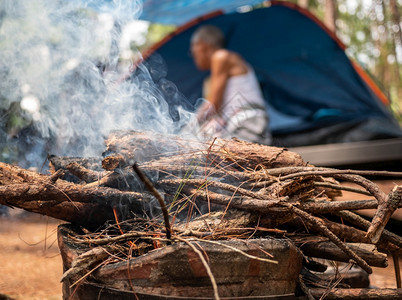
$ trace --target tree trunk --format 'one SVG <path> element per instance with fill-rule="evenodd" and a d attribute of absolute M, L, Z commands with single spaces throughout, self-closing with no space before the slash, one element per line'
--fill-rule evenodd
<path fill-rule="evenodd" d="M 324 13 L 324 22 L 329 29 L 333 32 L 336 33 L 336 29 L 337 11 L 337 1 L 335 0 L 325 0 Z"/>
<path fill-rule="evenodd" d="M 307 9 L 309 8 L 309 0 L 298 0 L 297 3 L 300 7 Z"/>
<path fill-rule="evenodd" d="M 393 54 L 395 57 L 394 70 L 396 85 L 401 85 L 400 65 L 397 59 L 398 55 L 398 52 L 402 52 L 402 22 L 400 10 L 398 4 L 396 0 L 390 0 L 390 5 L 389 3 L 391 14 L 391 27 L 393 39 Z M 402 53 L 399 54 L 402 55 Z"/>

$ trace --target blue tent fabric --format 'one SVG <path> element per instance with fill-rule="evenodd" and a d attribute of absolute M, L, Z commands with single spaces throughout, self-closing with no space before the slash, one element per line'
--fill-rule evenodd
<path fill-rule="evenodd" d="M 197 17 L 204 15 L 213 11 L 220 10 L 226 13 L 232 12 L 243 6 L 251 6 L 265 2 L 262 0 L 144 0 L 142 9 L 143 9 L 140 19 L 146 20 L 155 23 L 178 25 L 181 25 L 190 21 Z"/>
<path fill-rule="evenodd" d="M 210 12 L 219 10 L 225 13 L 233 12 L 241 7 L 250 7 L 267 1 L 261 0 L 141 0 L 70 0 L 70 2 L 96 10 L 96 11 L 108 13 L 118 12 L 120 17 L 125 12 L 130 13 L 134 12 L 133 18 L 137 18 L 151 22 L 170 25 L 181 25 Z"/>
<path fill-rule="evenodd" d="M 301 12 L 287 5 L 276 4 L 269 7 L 257 9 L 244 13 L 234 12 L 210 18 L 174 35 L 148 58 L 146 63 L 151 67 L 156 57 L 162 58 L 165 62 L 167 69 L 166 79 L 176 84 L 179 91 L 193 104 L 202 96 L 202 82 L 208 74 L 197 70 L 189 54 L 190 37 L 198 26 L 209 24 L 215 25 L 222 29 L 227 39 L 226 47 L 241 54 L 255 69 L 268 104 L 271 123 L 271 129 L 279 144 L 289 145 L 295 134 L 309 132 L 311 136 L 315 130 L 321 130 L 325 127 L 332 128 L 341 128 L 342 123 L 357 129 L 358 124 L 369 124 L 364 129 L 365 134 L 353 136 L 355 140 L 401 136 L 401 130 L 385 105 L 381 102 L 356 71 L 340 45 L 316 22 Z M 295 145 L 315 143 L 304 138 Z M 381 130 L 374 128 L 383 123 Z M 342 138 L 338 138 L 338 142 L 343 142 Z"/>

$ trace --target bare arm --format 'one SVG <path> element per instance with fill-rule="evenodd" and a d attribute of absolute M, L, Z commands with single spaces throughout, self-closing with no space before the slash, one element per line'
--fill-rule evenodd
<path fill-rule="evenodd" d="M 208 85 L 208 93 L 204 96 L 208 100 L 200 108 L 197 114 L 198 121 L 202 123 L 213 115 L 219 113 L 223 103 L 223 97 L 227 81 L 229 77 L 229 70 L 230 66 L 229 59 L 229 53 L 225 50 L 219 50 L 215 52 L 211 58 L 211 74 Z"/>
<path fill-rule="evenodd" d="M 211 73 L 210 88 L 208 97 L 208 101 L 214 106 L 215 110 L 219 113 L 222 107 L 223 101 L 223 97 L 227 81 L 230 76 L 230 68 L 229 53 L 225 50 L 217 50 L 213 55 L 211 59 Z"/>
<path fill-rule="evenodd" d="M 204 121 L 214 114 L 219 114 L 222 109 L 224 93 L 227 85 L 228 79 L 232 76 L 234 76 L 247 73 L 247 66 L 241 57 L 236 54 L 225 49 L 220 49 L 213 53 L 211 57 L 211 63 L 210 68 L 211 72 L 210 81 L 208 92 L 208 95 L 205 95 L 208 101 L 204 103 L 200 109 L 197 117 L 200 122 Z"/>

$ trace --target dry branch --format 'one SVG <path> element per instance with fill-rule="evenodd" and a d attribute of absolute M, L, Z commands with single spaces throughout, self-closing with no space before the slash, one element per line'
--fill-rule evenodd
<path fill-rule="evenodd" d="M 140 169 L 135 163 L 133 166 L 134 170 L 140 179 L 145 185 L 147 188 L 153 195 L 158 201 L 161 208 L 165 224 L 167 238 L 170 239 L 172 234 L 172 230 L 170 224 L 169 216 L 166 205 L 162 197 L 158 191 L 156 189 L 149 179 Z"/>
<path fill-rule="evenodd" d="M 343 262 L 350 262 L 350 257 L 343 252 L 335 244 L 331 242 L 321 238 L 314 237 L 312 238 L 303 238 L 295 241 L 296 245 L 301 249 L 306 256 L 314 257 Z M 368 250 L 363 247 L 364 244 L 347 244 L 349 248 L 355 252 L 359 256 L 367 262 L 367 264 L 371 266 L 384 268 L 388 266 L 387 259 L 387 255 L 381 253 Z"/>
<path fill-rule="evenodd" d="M 146 205 L 146 201 L 141 193 L 135 192 L 126 192 L 115 189 L 99 187 L 90 187 L 79 185 L 59 179 L 54 182 L 53 177 L 26 170 L 15 166 L 0 163 L 0 171 L 2 176 L 0 176 L 0 204 L 25 209 L 25 210 L 49 216 L 70 222 L 89 226 L 96 227 L 113 218 L 112 208 L 124 205 L 132 211 L 143 214 Z"/>
<path fill-rule="evenodd" d="M 346 221 L 347 221 L 359 227 L 364 229 L 368 229 L 370 227 L 371 223 L 360 216 L 351 212 L 347 211 L 342 211 L 334 213 L 337 215 Z M 381 237 L 385 240 L 394 244 L 400 248 L 402 248 L 402 238 L 396 234 L 391 232 L 385 229 L 382 233 Z"/>
<path fill-rule="evenodd" d="M 354 260 L 359 266 L 369 274 L 373 273 L 372 272 L 372 268 L 368 265 L 366 261 L 359 256 L 348 246 L 344 243 L 333 233 L 324 225 L 322 221 L 317 218 L 312 216 L 290 204 L 286 203 L 281 203 L 288 208 L 297 215 L 299 216 L 309 223 L 310 223 L 325 236 L 340 248 L 349 258 Z"/>
<path fill-rule="evenodd" d="M 374 244 L 378 242 L 385 227 L 391 216 L 394 212 L 402 203 L 402 186 L 395 186 L 388 196 L 388 198 L 384 201 L 378 203 L 378 208 L 368 229 L 367 230 L 367 236 L 371 239 Z"/>

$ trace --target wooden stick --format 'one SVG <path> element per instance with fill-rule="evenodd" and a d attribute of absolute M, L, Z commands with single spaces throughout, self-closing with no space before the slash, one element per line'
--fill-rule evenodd
<path fill-rule="evenodd" d="M 206 270 L 209 277 L 210 278 L 214 293 L 214 296 L 215 300 L 219 300 L 220 298 L 218 290 L 218 287 L 214 276 L 208 264 L 200 250 L 195 247 L 191 242 L 185 239 L 179 238 L 177 238 L 181 241 L 185 243 L 190 247 L 191 247 L 194 252 L 198 255 L 202 263 Z"/>
<path fill-rule="evenodd" d="M 198 200 L 205 201 L 209 200 L 214 203 L 226 206 L 229 205 L 234 208 L 251 211 L 263 213 L 272 212 L 274 211 L 279 212 L 286 212 L 286 210 L 281 207 L 278 207 L 278 203 L 287 199 L 286 197 L 279 199 L 269 199 L 263 200 L 253 199 L 248 197 L 236 196 L 229 196 L 208 191 L 191 188 L 184 187 L 183 190 L 187 195 L 194 195 Z"/>
<path fill-rule="evenodd" d="M 349 262 L 350 257 L 347 255 L 338 247 L 332 242 L 323 240 L 317 237 L 315 242 L 313 237 L 311 240 L 299 240 L 295 242 L 306 256 L 314 257 L 343 262 Z M 384 254 L 372 252 L 356 245 L 357 244 L 345 244 L 357 255 L 366 261 L 368 265 L 378 267 L 384 268 L 388 266 L 387 260 L 387 256 Z"/>
<path fill-rule="evenodd" d="M 357 193 L 370 196 L 371 194 L 365 190 L 341 185 L 339 184 L 335 184 L 324 182 L 315 182 L 314 185 L 318 187 L 331 188 L 331 189 L 347 191 L 355 193 Z"/>
<path fill-rule="evenodd" d="M 300 287 L 302 290 L 306 295 L 308 300 L 313 300 L 315 299 L 311 293 L 309 288 L 308 288 L 304 282 L 303 277 L 302 275 L 299 275 L 298 280 Z"/>
<path fill-rule="evenodd" d="M 341 239 L 342 239 L 348 242 L 356 243 L 371 244 L 371 240 L 366 236 L 365 232 L 354 227 L 323 219 L 323 221 L 328 228 L 330 230 Z M 376 245 L 380 251 L 386 251 L 384 252 L 392 251 L 399 252 L 401 249 L 397 246 L 383 239 L 381 239 Z"/>
<path fill-rule="evenodd" d="M 354 213 L 347 211 L 340 211 L 338 212 L 334 212 L 335 215 L 337 215 L 347 221 L 359 227 L 364 229 L 368 229 L 370 227 L 371 223 L 358 215 Z M 402 237 L 399 236 L 385 229 L 382 233 L 381 237 L 385 240 L 390 242 L 394 244 L 400 248 L 402 248 Z"/>
<path fill-rule="evenodd" d="M 208 186 L 215 187 L 220 189 L 225 190 L 241 195 L 256 199 L 262 200 L 266 200 L 267 197 L 247 189 L 242 188 L 234 185 L 211 180 L 203 179 L 166 179 L 164 180 L 158 181 L 158 184 L 163 185 L 177 186 L 184 183 L 187 185 L 199 187 L 204 186 Z"/>
<path fill-rule="evenodd" d="M 76 162 L 73 162 L 66 165 L 65 168 L 66 169 L 75 176 L 87 183 L 97 181 L 103 177 L 105 175 L 100 172 L 94 171 L 86 168 Z"/>
<path fill-rule="evenodd" d="M 338 174 L 334 174 L 333 177 L 336 178 L 345 180 L 356 183 L 357 184 L 363 187 L 373 196 L 377 199 L 379 205 L 382 203 L 386 202 L 387 198 L 387 196 L 384 192 L 379 189 L 378 185 L 377 185 L 371 181 L 359 175 Z"/>
<path fill-rule="evenodd" d="M 330 213 L 343 210 L 353 210 L 368 209 L 372 209 L 377 208 L 378 204 L 377 200 L 347 200 L 343 201 L 308 201 L 301 203 L 299 207 L 305 211 L 312 213 L 318 213 L 323 214 Z"/>
<path fill-rule="evenodd" d="M 392 252 L 392 256 L 393 260 L 395 274 L 396 284 L 397 288 L 402 288 L 401 279 L 401 275 L 399 263 L 399 254 L 396 252 Z"/>
<path fill-rule="evenodd" d="M 93 228 L 103 224 L 106 220 L 113 220 L 112 206 L 113 207 L 120 203 L 124 204 L 127 210 L 141 215 L 146 207 L 145 201 L 140 193 L 132 192 L 124 192 L 114 189 L 101 187 L 93 188 L 86 188 L 59 180 L 54 184 L 42 183 L 20 184 L 0 186 L 0 204 L 18 208 L 74 223 Z"/>
<path fill-rule="evenodd" d="M 379 202 L 377 210 L 367 231 L 367 236 L 371 239 L 374 244 L 378 242 L 385 227 L 394 211 L 402 204 L 402 186 L 395 186 L 391 192 L 389 193 L 388 198 L 384 201 Z"/>
<path fill-rule="evenodd" d="M 172 230 L 170 225 L 169 216 L 166 206 L 166 205 L 162 197 L 148 178 L 139 168 L 135 162 L 132 167 L 142 182 L 144 183 L 147 188 L 154 196 L 158 201 L 162 211 L 164 219 L 166 230 L 166 235 L 168 239 L 171 239 L 172 234 Z"/>
<path fill-rule="evenodd" d="M 52 155 L 49 155 L 48 158 L 50 166 L 51 171 L 56 171 L 59 169 L 66 169 L 66 166 L 71 163 L 76 163 L 86 169 L 95 172 L 100 171 L 102 170 L 101 163 L 102 158 L 100 157 L 83 158 L 81 157 L 64 157 Z"/>
<path fill-rule="evenodd" d="M 373 273 L 372 272 L 372 268 L 360 257 L 353 251 L 334 234 L 318 219 L 288 203 L 283 202 L 280 204 L 286 207 L 297 215 L 301 217 L 307 221 L 311 223 L 327 237 L 339 247 L 346 254 L 351 258 L 364 270 L 369 274 Z"/>
<path fill-rule="evenodd" d="M 331 176 L 339 174 L 345 174 L 365 176 L 372 176 L 395 177 L 402 177 L 402 172 L 376 171 L 354 170 L 347 169 L 347 170 L 309 166 L 288 166 L 284 167 L 272 168 L 268 170 L 259 171 L 260 175 L 264 174 L 268 174 L 272 176 L 280 176 L 284 180 L 297 176 L 316 175 Z M 285 176 L 289 175 L 289 177 Z"/>
<path fill-rule="evenodd" d="M 269 146 L 246 142 L 236 139 L 227 140 L 218 138 L 208 142 L 201 142 L 197 140 L 186 140 L 173 135 L 159 134 L 147 132 L 126 131 L 124 132 L 110 134 L 106 142 L 108 153 L 117 153 L 123 156 L 127 162 L 134 160 L 138 162 L 144 162 L 162 158 L 168 158 L 170 161 L 174 157 L 181 159 L 181 165 L 185 161 L 181 158 L 186 157 L 187 165 L 196 158 L 204 162 L 204 166 L 213 166 L 222 164 L 234 166 L 238 170 L 255 170 L 260 167 L 269 168 L 273 168 L 287 166 L 303 166 L 305 164 L 300 155 L 296 153 L 283 148 Z"/>

